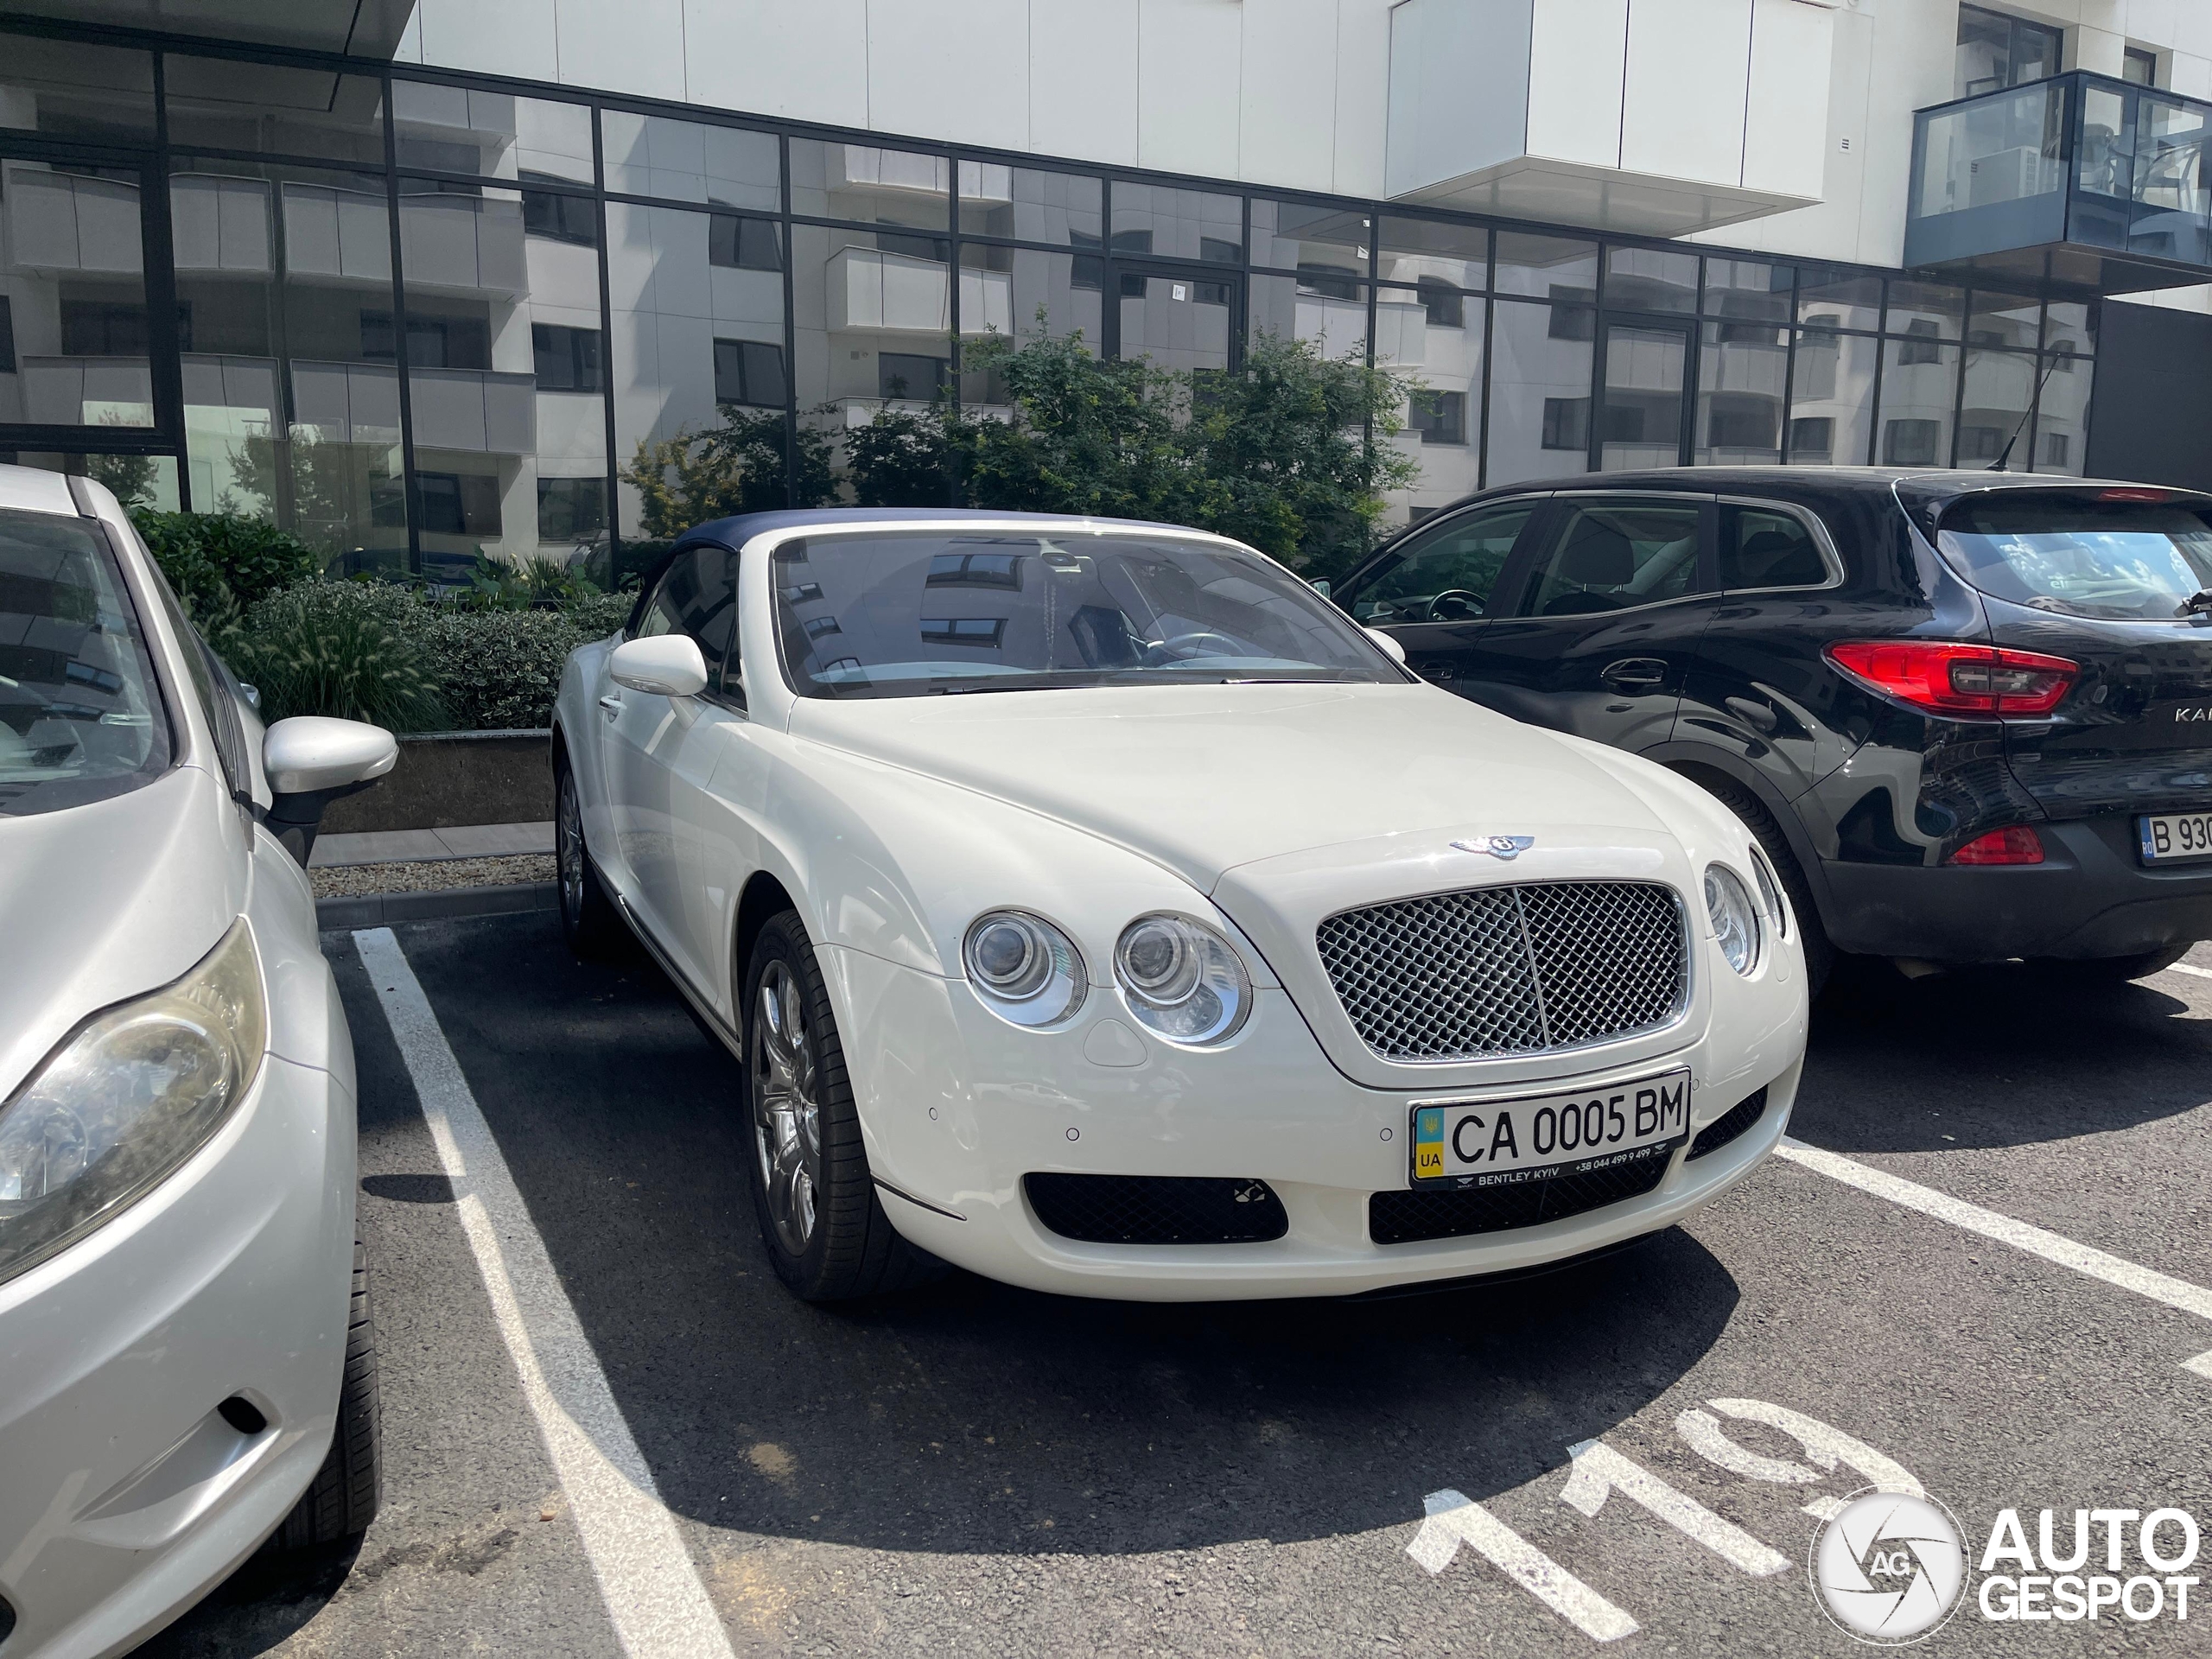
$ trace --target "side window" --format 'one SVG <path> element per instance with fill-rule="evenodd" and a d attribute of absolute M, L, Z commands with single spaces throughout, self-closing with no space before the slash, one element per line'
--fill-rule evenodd
<path fill-rule="evenodd" d="M 1700 504 L 1688 502 L 1594 502 L 1573 505 L 1540 566 L 1521 611 L 1529 616 L 1567 616 L 1620 610 L 1679 597 L 1696 591 Z"/>
<path fill-rule="evenodd" d="M 1811 531 L 1796 514 L 1732 505 L 1723 506 L 1719 551 L 1719 577 L 1721 588 L 1732 591 L 1824 586 L 1832 575 Z"/>
<path fill-rule="evenodd" d="M 176 637 L 194 693 L 211 730 L 225 779 L 235 798 L 251 800 L 254 784 L 254 773 L 233 692 L 235 680 L 184 613 L 183 607 L 149 554 L 143 563 Z"/>
<path fill-rule="evenodd" d="M 738 556 L 734 550 L 714 545 L 702 545 L 689 550 L 671 565 L 641 617 L 636 637 L 647 637 L 673 632 L 688 633 L 699 644 L 711 688 L 737 690 L 735 635 L 735 577 Z"/>
<path fill-rule="evenodd" d="M 1345 599 L 1353 618 L 1365 625 L 1466 621 L 1485 616 L 1496 585 L 1517 538 L 1539 503 L 1524 501 L 1478 511 L 1409 541 L 1401 556 Z"/>

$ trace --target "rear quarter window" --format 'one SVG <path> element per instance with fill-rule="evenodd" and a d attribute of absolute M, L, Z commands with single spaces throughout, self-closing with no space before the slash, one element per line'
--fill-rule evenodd
<path fill-rule="evenodd" d="M 1991 596 L 2059 614 L 2119 620 L 2175 620 L 2192 613 L 2191 600 L 2212 588 L 2212 517 L 2201 504 L 2103 499 L 2088 493 L 2024 492 L 1972 499 L 1948 508 L 1939 523 L 1938 549 L 1967 581 Z"/>

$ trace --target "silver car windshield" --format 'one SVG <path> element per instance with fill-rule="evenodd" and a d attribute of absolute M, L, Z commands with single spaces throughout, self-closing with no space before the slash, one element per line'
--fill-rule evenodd
<path fill-rule="evenodd" d="M 21 815 L 53 810 L 120 793 L 167 768 L 170 734 L 138 621 L 112 551 L 98 531 L 83 520 L 56 514 L 0 511 L 0 814 Z"/>
<path fill-rule="evenodd" d="M 2039 609 L 2082 617 L 2133 620 L 2174 619 L 2192 613 L 2190 600 L 2212 586 L 2212 531 L 2202 511 L 2180 504 L 2050 499 L 2023 492 L 2021 495 L 1963 503 L 1943 516 L 1941 549 L 1966 578 L 1986 594 Z"/>
<path fill-rule="evenodd" d="M 775 551 L 772 575 L 785 664 L 795 691 L 810 697 L 903 696 L 1130 683 L 1268 681 L 1401 682 L 1405 677 L 1341 612 L 1272 563 L 1230 549 L 1159 535 L 923 531 L 820 536 L 784 543 Z"/>

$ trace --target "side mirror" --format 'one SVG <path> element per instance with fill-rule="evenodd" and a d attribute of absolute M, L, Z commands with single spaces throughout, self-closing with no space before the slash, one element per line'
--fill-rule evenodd
<path fill-rule="evenodd" d="M 1333 584 L 1327 579 L 1313 579 L 1308 584 L 1320 597 L 1326 598 L 1331 596 Z"/>
<path fill-rule="evenodd" d="M 629 690 L 674 697 L 695 696 L 704 690 L 708 683 L 707 669 L 697 643 L 687 634 L 670 633 L 626 641 L 613 652 L 607 666 L 615 683 Z"/>
<path fill-rule="evenodd" d="M 265 732 L 262 758 L 273 799 L 264 819 L 271 832 L 304 867 L 308 859 L 326 807 L 331 801 L 359 791 L 392 770 L 397 760 L 397 745 L 391 732 L 364 722 L 320 716 L 300 716 L 280 721 Z"/>
<path fill-rule="evenodd" d="M 1405 650 L 1401 643 L 1390 635 L 1371 627 L 1362 630 L 1372 642 L 1399 664 L 1403 665 L 1407 659 Z"/>

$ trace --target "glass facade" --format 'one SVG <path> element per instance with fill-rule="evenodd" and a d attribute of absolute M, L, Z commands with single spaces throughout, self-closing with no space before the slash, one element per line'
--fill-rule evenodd
<path fill-rule="evenodd" d="M 1415 517 L 1485 486 L 1627 467 L 1757 463 L 1962 465 L 2081 472 L 2094 350 L 2094 302 L 1707 250 L 962 150 L 898 148 L 702 110 L 198 41 L 158 50 L 10 35 L 0 99 L 0 453 L 53 461 L 85 456 L 144 500 L 260 514 L 297 530 L 343 569 L 381 566 L 453 575 L 476 558 L 563 557 L 669 532 L 632 478 L 711 432 L 745 506 L 811 504 L 836 489 L 841 435 L 883 409 L 944 398 L 998 410 L 1004 391 L 963 349 L 990 335 L 1078 335 L 1088 351 L 1192 370 L 1235 369 L 1251 340 L 1271 333 L 1409 377 L 1395 442 L 1421 473 L 1393 506 Z"/>

